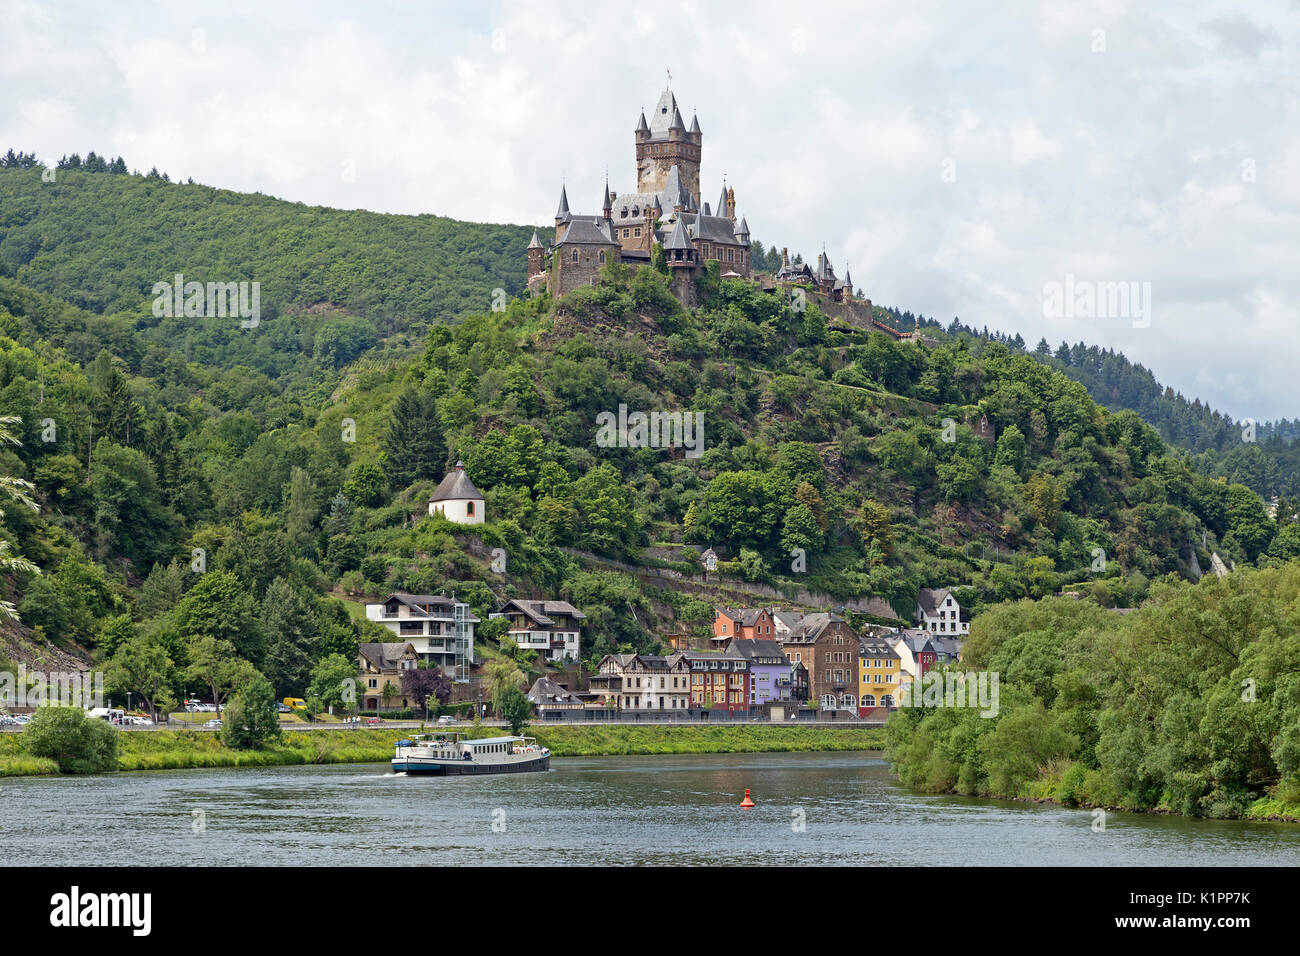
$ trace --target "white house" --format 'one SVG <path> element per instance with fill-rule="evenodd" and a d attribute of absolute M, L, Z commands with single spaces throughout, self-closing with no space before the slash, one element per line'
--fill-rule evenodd
<path fill-rule="evenodd" d="M 456 681 L 468 680 L 470 667 L 474 662 L 474 625 L 480 620 L 471 613 L 468 605 L 443 595 L 417 595 L 395 592 L 382 602 L 366 605 L 366 618 L 383 624 L 404 642 L 409 642 L 420 659 L 441 668 L 447 676 Z"/>
<path fill-rule="evenodd" d="M 932 633 L 948 636 L 967 636 L 969 632 L 969 618 L 948 589 L 927 589 L 919 591 L 916 619 L 921 628 Z"/>
<path fill-rule="evenodd" d="M 462 524 L 482 524 L 485 519 L 485 503 L 482 495 L 466 475 L 463 462 L 457 461 L 454 471 L 445 476 L 435 491 L 429 502 L 429 515 L 441 513 L 450 521 Z"/>
<path fill-rule="evenodd" d="M 508 634 L 522 650 L 537 650 L 542 658 L 553 661 L 564 659 L 578 660 L 580 655 L 580 627 L 586 616 L 571 604 L 563 601 L 514 599 L 507 602 L 499 612 L 491 614 L 490 618 L 505 617 L 510 623 Z"/>

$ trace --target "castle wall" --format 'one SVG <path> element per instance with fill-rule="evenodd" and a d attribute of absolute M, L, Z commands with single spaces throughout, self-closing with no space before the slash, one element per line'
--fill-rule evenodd
<path fill-rule="evenodd" d="M 606 260 L 617 255 L 617 246 L 576 246 L 569 247 L 560 247 L 555 251 L 549 284 L 551 295 L 563 295 L 581 286 L 590 285 L 598 278 L 605 264 L 600 258 L 600 252 L 605 252 Z M 578 262 L 572 261 L 575 250 L 578 256 Z"/>

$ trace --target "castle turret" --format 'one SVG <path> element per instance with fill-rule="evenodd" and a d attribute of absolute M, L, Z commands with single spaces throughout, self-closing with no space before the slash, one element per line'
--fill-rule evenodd
<path fill-rule="evenodd" d="M 726 193 L 725 212 L 720 210 L 718 214 L 723 215 L 734 223 L 736 218 L 735 207 L 736 205 L 734 193 L 734 188 L 729 188 Z"/>
<path fill-rule="evenodd" d="M 562 185 L 561 195 L 555 218 L 555 226 L 556 230 L 555 241 L 557 244 L 563 237 L 563 233 L 567 227 L 567 223 L 571 220 L 566 188 Z"/>
<path fill-rule="evenodd" d="M 720 216 L 725 215 L 726 206 L 728 194 L 727 187 L 724 181 L 718 201 L 715 207 L 715 215 Z"/>
<path fill-rule="evenodd" d="M 694 269 L 696 265 L 696 251 L 683 220 L 679 217 L 669 238 L 664 247 L 667 263 L 671 269 Z"/>
<path fill-rule="evenodd" d="M 537 230 L 535 229 L 527 248 L 528 264 L 528 274 L 529 278 L 544 272 L 544 247 L 540 240 Z"/>
<path fill-rule="evenodd" d="M 750 235 L 746 220 L 742 217 L 740 222 L 735 231 L 735 235 L 742 244 L 748 246 L 750 245 Z"/>
<path fill-rule="evenodd" d="M 613 205 L 608 183 L 608 178 L 606 178 L 604 193 L 603 206 L 602 206 L 604 218 L 607 222 L 612 220 L 612 205 Z"/>

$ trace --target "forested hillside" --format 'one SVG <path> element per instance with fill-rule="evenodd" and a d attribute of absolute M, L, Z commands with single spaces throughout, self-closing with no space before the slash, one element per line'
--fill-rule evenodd
<path fill-rule="evenodd" d="M 1022 337 L 972 328 L 955 319 L 946 326 L 933 320 L 892 309 L 878 309 L 884 321 L 903 332 L 919 328 L 939 341 L 967 340 L 972 351 L 979 352 L 985 342 L 1001 342 L 1016 351 L 1027 352 L 1041 362 L 1084 384 L 1095 401 L 1115 410 L 1132 410 L 1158 429 L 1164 438 L 1174 445 L 1199 453 L 1196 461 L 1203 472 L 1246 485 L 1265 497 L 1300 498 L 1300 419 L 1272 421 L 1237 421 L 1196 399 L 1189 400 L 1169 387 L 1160 385 L 1152 371 L 1117 352 L 1081 343 L 1060 343 L 1054 350 L 1044 338 L 1030 351 Z"/>
<path fill-rule="evenodd" d="M 1243 567 L 1300 557 L 1300 530 L 1283 507 L 1274 521 L 1250 489 L 1210 477 L 1134 413 L 1098 407 L 1081 384 L 1007 344 L 956 337 L 933 348 L 880 334 L 828 332 L 826 317 L 707 270 L 699 277 L 700 308 L 684 310 L 658 271 L 608 268 L 602 285 L 486 311 L 496 260 L 522 262 L 527 230 L 337 212 L 108 173 L 60 173 L 59 189 L 81 188 L 52 203 L 33 170 L 0 170 L 0 264 L 17 275 L 0 279 L 0 414 L 15 416 L 14 443 L 0 452 L 0 473 L 31 481 L 40 512 L 6 502 L 0 538 L 45 573 L 10 566 L 3 585 L 22 617 L 27 645 L 89 649 L 119 686 L 172 695 L 223 643 L 286 694 L 303 691 L 312 667 L 331 653 L 350 654 L 372 625 L 355 622 L 356 601 L 392 590 L 458 593 L 483 619 L 506 595 L 564 597 L 589 614 L 582 653 L 655 648 L 667 632 L 704 631 L 713 614 L 707 597 L 597 564 L 597 559 L 691 575 L 700 569 L 682 544 L 719 549 L 723 574 L 787 593 L 802 587 L 844 600 L 879 595 L 907 614 L 921 586 L 961 585 L 970 606 L 1073 588 L 1105 605 L 1138 603 L 1165 574 L 1197 578 L 1214 550 Z M 279 310 L 248 330 L 230 319 L 154 319 L 147 307 L 150 283 L 201 264 L 253 277 L 284 276 Z M 610 448 L 597 445 L 598 415 L 629 410 L 703 413 L 704 454 L 688 459 L 680 448 Z M 486 495 L 488 523 L 472 531 L 426 514 L 429 492 L 457 458 Z M 437 268 L 401 246 L 401 233 L 449 229 L 437 247 L 496 237 L 519 252 L 457 253 Z M 353 269 L 353 249 L 390 248 L 391 269 L 357 274 L 333 291 L 315 284 L 333 268 Z M 452 283 L 483 308 L 453 325 L 433 321 L 457 312 L 419 277 Z M 205 225 L 162 229 L 179 205 Z M 85 239 L 120 216 L 125 238 Z M 506 574 L 491 569 L 487 553 L 498 546 L 509 556 Z M 266 221 L 235 233 L 237 207 Z"/>

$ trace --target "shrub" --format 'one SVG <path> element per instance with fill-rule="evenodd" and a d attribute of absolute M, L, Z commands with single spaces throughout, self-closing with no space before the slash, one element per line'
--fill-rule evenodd
<path fill-rule="evenodd" d="M 23 742 L 28 753 L 34 757 L 55 760 L 61 773 L 93 773 L 117 770 L 119 731 L 104 721 L 87 717 L 83 711 L 74 707 L 45 706 L 38 708 L 23 732 Z"/>

